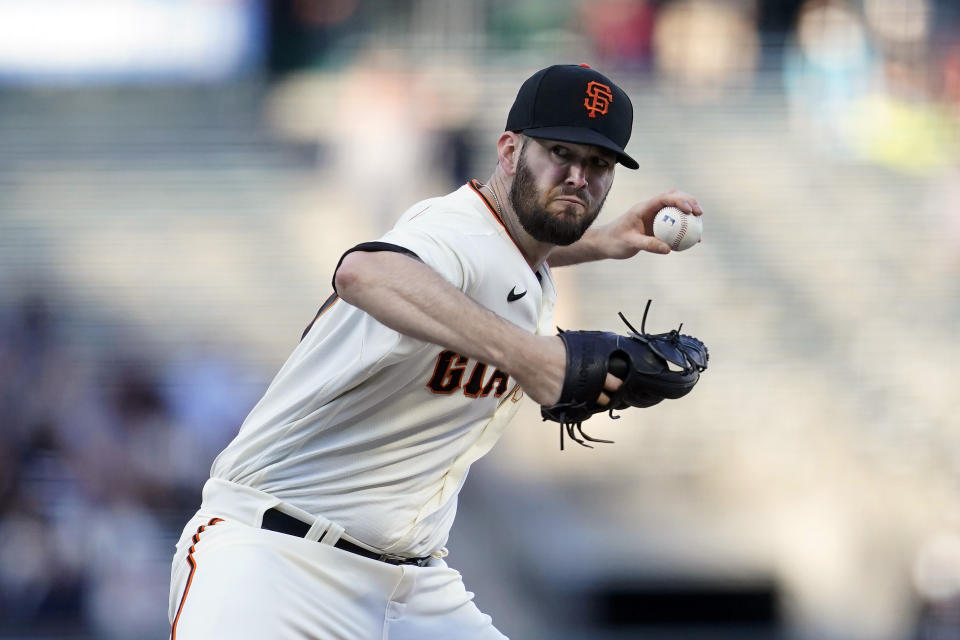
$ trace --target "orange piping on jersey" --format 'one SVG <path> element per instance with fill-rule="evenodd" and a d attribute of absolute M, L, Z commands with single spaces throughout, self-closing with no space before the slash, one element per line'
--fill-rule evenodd
<path fill-rule="evenodd" d="M 506 233 L 518 250 L 526 262 L 526 257 L 522 249 L 507 228 L 503 220 L 497 212 L 496 209 L 484 195 L 480 190 L 481 183 L 475 179 L 467 183 L 471 188 L 481 199 L 488 209 L 503 228 Z"/>
<path fill-rule="evenodd" d="M 412 216 L 411 216 L 410 220 L 414 219 L 425 212 L 431 208 L 431 205 L 429 205 L 423 208 L 423 209 Z"/>
<path fill-rule="evenodd" d="M 329 310 L 340 298 L 336 293 L 333 293 L 321 306 L 314 318 L 304 330 L 301 336 L 301 342 L 319 318 Z"/>
<path fill-rule="evenodd" d="M 181 615 L 184 605 L 186 599 L 192 583 L 197 566 L 196 560 L 193 557 L 196 545 L 199 541 L 199 536 L 208 527 L 213 526 L 224 521 L 219 518 L 212 518 L 207 524 L 199 527 L 196 534 L 192 537 L 193 543 L 190 548 L 186 559 L 191 568 L 185 588 L 179 604 L 176 616 L 172 624 L 170 640 L 176 640 L 177 625 Z"/>
<path fill-rule="evenodd" d="M 471 188 L 481 199 L 489 210 L 504 229 L 508 231 L 502 219 L 496 209 L 480 190 L 480 186 L 485 186 L 475 179 L 468 182 L 468 184 Z"/>

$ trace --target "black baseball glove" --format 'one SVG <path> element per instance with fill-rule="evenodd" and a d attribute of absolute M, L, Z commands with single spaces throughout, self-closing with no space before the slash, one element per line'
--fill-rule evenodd
<path fill-rule="evenodd" d="M 581 428 L 582 422 L 597 413 L 609 411 L 612 418 L 616 418 L 612 411 L 635 407 L 650 407 L 666 399 L 676 399 L 687 395 L 699 380 L 700 372 L 706 369 L 709 357 L 707 347 L 697 338 L 679 333 L 682 326 L 668 333 L 646 334 L 645 324 L 651 301 L 647 301 L 640 333 L 619 313 L 620 317 L 633 334 L 626 336 L 604 331 L 558 331 L 567 349 L 566 373 L 560 399 L 555 405 L 541 407 L 542 418 L 560 423 L 561 449 L 564 445 L 564 433 L 583 446 L 590 446 L 587 442 L 613 442 L 588 436 Z M 599 406 L 596 401 L 601 392 L 608 372 L 624 380 L 618 392 L 612 393 L 608 406 Z"/>

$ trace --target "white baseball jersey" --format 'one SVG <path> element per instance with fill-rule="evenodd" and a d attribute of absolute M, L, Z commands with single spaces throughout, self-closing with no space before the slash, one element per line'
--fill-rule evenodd
<path fill-rule="evenodd" d="M 256 488 L 315 515 L 321 515 L 343 527 L 346 536 L 383 552 L 426 557 L 444 545 L 455 515 L 457 496 L 471 464 L 490 450 L 517 409 L 522 392 L 506 373 L 438 346 L 400 334 L 342 300 L 332 296 L 242 426 L 239 434 L 214 461 L 211 477 Z M 388 247 L 407 249 L 476 302 L 530 332 L 553 335 L 554 282 L 547 266 L 534 273 L 474 181 L 443 197 L 428 199 L 411 207 L 381 240 Z"/>

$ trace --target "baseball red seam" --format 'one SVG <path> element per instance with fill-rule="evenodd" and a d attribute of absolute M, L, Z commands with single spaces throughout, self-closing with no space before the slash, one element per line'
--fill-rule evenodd
<path fill-rule="evenodd" d="M 687 228 L 687 215 L 681 215 L 680 218 L 681 225 L 677 235 L 671 247 L 672 249 L 677 250 L 681 242 L 685 235 Z"/>

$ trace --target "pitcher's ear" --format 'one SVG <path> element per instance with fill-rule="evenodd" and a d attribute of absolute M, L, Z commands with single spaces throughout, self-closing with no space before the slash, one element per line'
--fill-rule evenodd
<path fill-rule="evenodd" d="M 498 160 L 501 167 L 509 176 L 515 175 L 523 145 L 523 134 L 507 131 L 500 136 L 497 143 L 498 151 Z"/>

